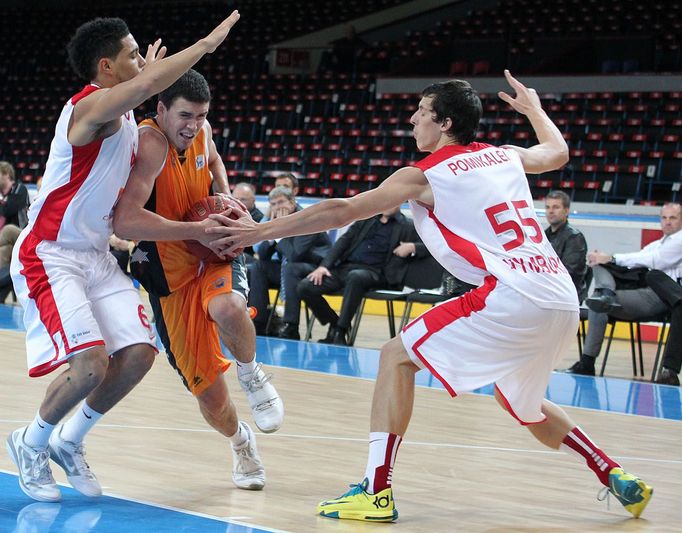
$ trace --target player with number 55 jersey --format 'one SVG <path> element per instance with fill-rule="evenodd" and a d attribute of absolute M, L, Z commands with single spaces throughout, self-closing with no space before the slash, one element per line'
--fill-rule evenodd
<path fill-rule="evenodd" d="M 632 515 L 639 516 L 651 497 L 652 489 L 640 479 L 627 473 L 582 432 L 561 408 L 543 398 L 551 372 L 575 336 L 578 323 L 578 301 L 571 278 L 546 239 L 534 213 L 526 173 L 541 173 L 559 168 L 568 161 L 568 147 L 557 127 L 543 111 L 538 95 L 505 72 L 506 79 L 517 94 L 513 97 L 501 91 L 499 97 L 528 118 L 539 143 L 529 148 L 510 146 L 497 147 L 473 141 L 483 111 L 478 95 L 466 81 L 456 80 L 427 86 L 411 121 L 418 149 L 431 154 L 416 165 L 399 169 L 377 188 L 348 199 L 329 199 L 290 216 L 257 225 L 245 217 L 235 221 L 220 215 L 212 215 L 225 225 L 206 230 L 219 236 L 210 246 L 229 250 L 263 240 L 340 227 L 356 219 L 363 219 L 409 201 L 417 230 L 434 257 L 455 276 L 478 287 L 463 296 L 443 302 L 415 319 L 383 347 L 372 407 L 368 461 L 363 480 L 341 497 L 319 503 L 318 514 L 332 518 L 392 522 L 398 516 L 392 494 L 392 471 L 399 446 L 411 418 L 414 395 L 414 374 L 424 368 L 434 375 L 452 396 L 494 383 L 495 396 L 501 406 L 546 446 L 576 454 Z M 518 493 L 532 499 L 533 487 L 526 487 Z"/>

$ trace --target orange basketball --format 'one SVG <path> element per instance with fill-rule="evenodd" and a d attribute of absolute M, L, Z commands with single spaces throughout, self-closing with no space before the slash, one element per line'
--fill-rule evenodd
<path fill-rule="evenodd" d="M 244 211 L 244 207 L 237 201 L 229 197 L 216 195 L 203 198 L 192 206 L 185 216 L 185 221 L 201 221 L 207 218 L 211 214 L 224 212 L 227 208 L 234 207 Z M 243 252 L 243 248 L 237 249 L 230 255 L 222 258 L 213 253 L 210 249 L 204 246 L 197 241 L 193 240 L 184 241 L 188 251 L 201 260 L 208 263 L 223 262 L 230 262 Z M 238 213 L 232 212 L 228 218 L 239 219 Z"/>

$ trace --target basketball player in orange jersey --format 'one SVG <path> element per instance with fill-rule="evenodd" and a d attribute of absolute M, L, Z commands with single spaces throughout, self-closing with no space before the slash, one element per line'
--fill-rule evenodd
<path fill-rule="evenodd" d="M 156 118 L 143 121 L 139 127 L 140 142 L 135 166 L 115 210 L 114 227 L 118 235 L 141 242 L 131 258 L 131 270 L 149 291 L 158 330 L 167 352 L 169 362 L 179 373 L 185 385 L 197 398 L 201 413 L 209 424 L 231 441 L 233 453 L 233 481 L 239 488 L 259 490 L 265 485 L 265 471 L 258 455 L 254 434 L 246 422 L 240 422 L 223 374 L 230 365 L 221 352 L 219 337 L 236 359 L 239 382 L 248 397 L 256 424 L 264 432 L 275 432 L 281 425 L 284 413 L 282 401 L 255 356 L 255 329 L 246 307 L 248 289 L 245 264 L 241 256 L 230 263 L 203 263 L 188 251 L 183 241 L 206 239 L 204 228 L 217 223 L 207 219 L 203 222 L 182 222 L 184 216 L 196 202 L 213 192 L 229 194 L 226 172 L 211 136 L 211 128 L 206 118 L 209 109 L 210 95 L 208 84 L 201 74 L 191 70 L 159 95 Z"/>
<path fill-rule="evenodd" d="M 362 480 L 343 496 L 319 503 L 318 513 L 333 518 L 388 522 L 397 518 L 391 483 L 394 462 L 412 413 L 415 372 L 427 368 L 452 395 L 494 383 L 496 399 L 502 407 L 546 446 L 579 456 L 629 512 L 638 517 L 649 501 L 653 490 L 640 479 L 627 473 L 584 434 L 560 407 L 543 398 L 553 368 L 571 342 L 578 326 L 578 302 L 574 284 L 543 232 L 535 214 L 525 173 L 540 173 L 559 168 L 568 161 L 568 147 L 556 126 L 543 111 L 538 95 L 504 71 L 516 97 L 500 92 L 499 97 L 528 118 L 539 142 L 534 147 L 496 146 L 474 141 L 482 110 L 480 99 L 467 81 L 456 80 L 427 86 L 411 119 L 417 148 L 431 154 L 413 166 L 398 170 L 377 188 L 352 198 L 326 200 L 287 217 L 256 225 L 246 216 L 234 222 L 222 215 L 210 216 L 226 225 L 206 229 L 224 237 L 211 245 L 216 249 L 228 242 L 240 247 L 258 241 L 338 227 L 409 202 L 417 231 L 433 256 L 455 277 L 478 287 L 466 294 L 439 304 L 409 323 L 402 332 L 383 347 L 372 406 L 368 464 Z"/>
<path fill-rule="evenodd" d="M 57 123 L 40 192 L 29 210 L 29 221 L 14 248 L 11 270 L 15 291 L 24 308 L 29 376 L 43 376 L 68 362 L 68 368 L 51 383 L 35 418 L 28 426 L 15 430 L 7 440 L 7 449 L 19 472 L 19 483 L 25 494 L 39 501 L 60 501 L 61 495 L 52 475 L 49 457 L 65 469 L 69 483 L 86 496 L 100 496 L 102 488 L 84 459 L 83 439 L 88 430 L 141 380 L 153 363 L 155 348 L 154 336 L 136 290 L 108 252 L 112 208 L 127 179 L 135 157 L 139 137 L 132 109 L 174 82 L 205 54 L 213 52 L 225 39 L 240 15 L 236 10 L 209 34 L 181 52 L 164 59 L 165 50 L 158 39 L 143 58 L 125 22 L 118 18 L 95 19 L 79 27 L 68 46 L 69 61 L 77 74 L 89 83 L 66 103 Z M 62 426 L 54 427 L 79 403 L 81 408 Z"/>

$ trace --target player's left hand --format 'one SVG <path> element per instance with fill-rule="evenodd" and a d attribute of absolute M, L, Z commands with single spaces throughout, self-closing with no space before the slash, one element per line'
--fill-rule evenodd
<path fill-rule="evenodd" d="M 166 46 L 161 46 L 161 39 L 159 38 L 152 44 L 148 45 L 147 52 L 145 56 L 145 66 L 151 65 L 153 63 L 162 59 L 165 57 L 167 50 Z"/>
<path fill-rule="evenodd" d="M 507 93 L 502 91 L 498 92 L 498 96 L 514 108 L 518 112 L 527 115 L 532 112 L 542 109 L 540 99 L 535 90 L 527 87 L 513 77 L 509 71 L 505 69 L 504 73 L 508 83 L 514 90 L 517 96 L 513 97 Z"/>
<path fill-rule="evenodd" d="M 214 237 L 210 244 L 209 248 L 222 257 L 238 249 L 253 245 L 263 240 L 260 234 L 261 226 L 252 219 L 248 212 L 241 211 L 236 208 L 229 208 L 225 212 L 218 214 L 211 214 L 208 218 L 221 224 L 205 230 L 207 234 L 211 234 Z M 240 216 L 236 219 L 229 217 L 236 213 Z"/>

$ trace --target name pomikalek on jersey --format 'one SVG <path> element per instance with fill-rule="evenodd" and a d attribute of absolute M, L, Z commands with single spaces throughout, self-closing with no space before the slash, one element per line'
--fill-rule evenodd
<path fill-rule="evenodd" d="M 447 164 L 448 168 L 456 175 L 460 172 L 466 172 L 473 169 L 489 167 L 495 165 L 502 164 L 510 160 L 503 150 L 495 150 L 472 156 L 459 158 L 454 161 Z"/>

